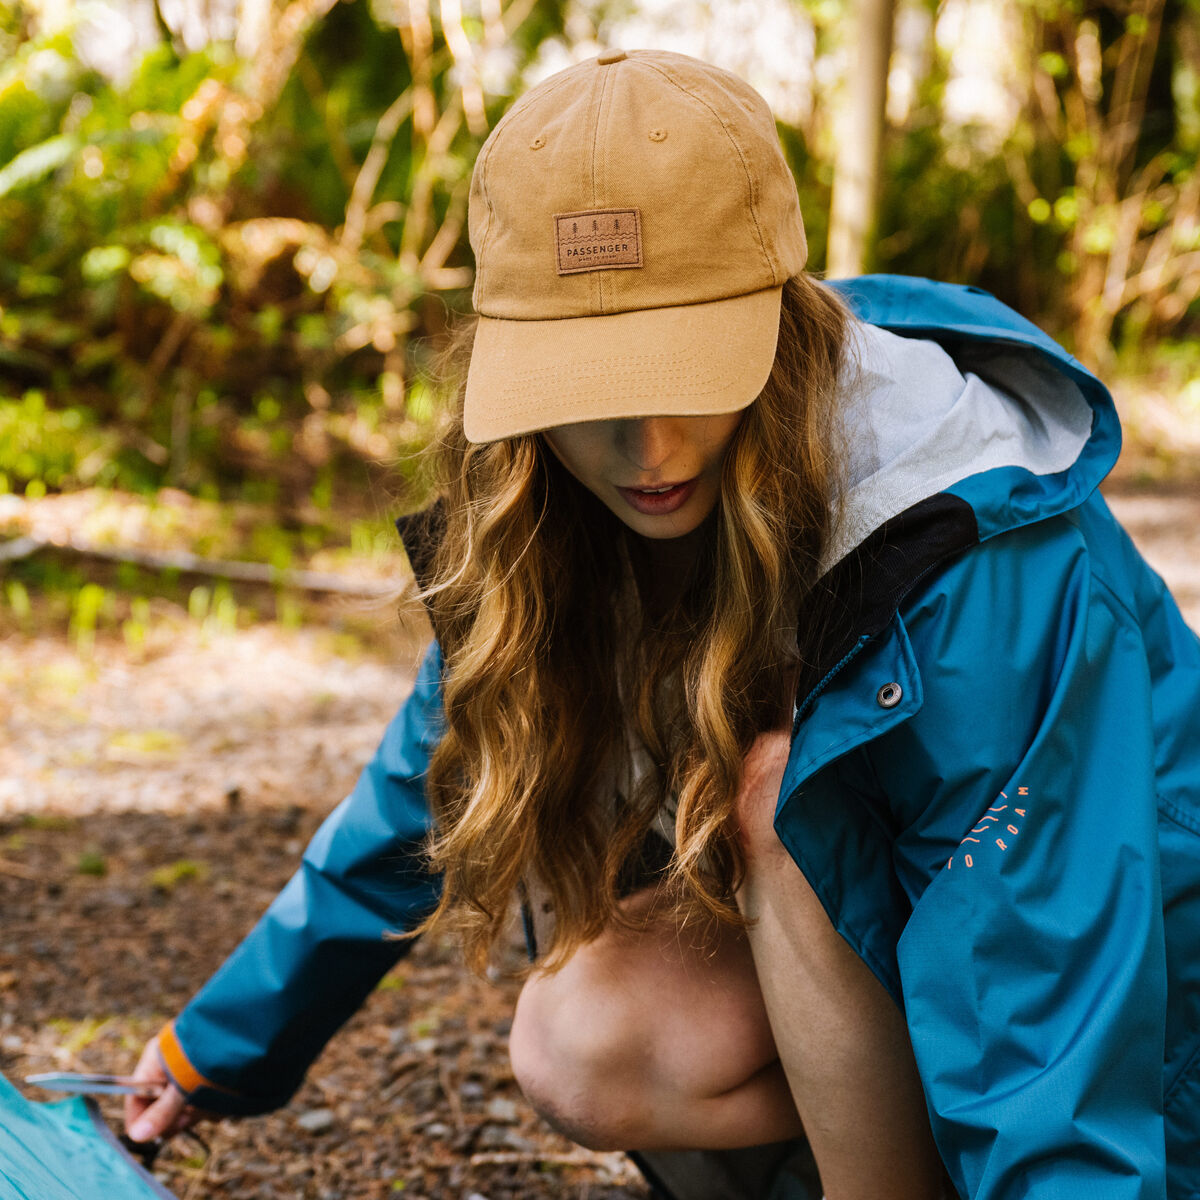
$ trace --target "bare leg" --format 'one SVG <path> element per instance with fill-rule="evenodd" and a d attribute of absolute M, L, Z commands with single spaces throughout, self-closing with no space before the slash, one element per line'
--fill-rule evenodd
<path fill-rule="evenodd" d="M 941 1195 L 942 1169 L 929 1128 L 925 1104 L 903 1016 L 875 976 L 834 929 L 815 894 L 774 833 L 771 823 L 788 747 L 787 732 L 762 736 L 748 756 L 739 810 L 749 870 L 738 900 L 744 915 L 752 921 L 749 942 L 774 1039 L 829 1200 L 930 1200 Z"/>
<path fill-rule="evenodd" d="M 526 1096 L 545 1118 L 573 1140 L 595 1149 L 733 1148 L 783 1139 L 802 1131 L 774 1046 L 745 937 L 727 929 L 714 931 L 698 946 L 665 917 L 643 932 L 613 929 L 580 950 L 555 974 L 536 973 L 526 982 L 517 1006 L 510 1043 L 514 1072 Z M 653 903 L 654 892 L 643 892 L 626 902 L 642 911 Z"/>

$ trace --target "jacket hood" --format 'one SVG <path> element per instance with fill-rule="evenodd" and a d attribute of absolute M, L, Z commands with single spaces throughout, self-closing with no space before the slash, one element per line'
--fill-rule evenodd
<path fill-rule="evenodd" d="M 859 318 L 853 341 L 858 374 L 848 390 L 843 422 L 848 465 L 836 529 L 822 564 L 828 571 L 877 529 L 919 503 L 941 494 L 959 497 L 972 507 L 979 541 L 1077 506 L 1091 493 L 1114 463 L 1121 443 L 1111 398 L 1099 382 L 1046 336 L 982 290 L 894 277 L 865 277 L 835 286 Z M 949 300 L 973 319 L 941 323 L 931 309 L 946 306 Z"/>
<path fill-rule="evenodd" d="M 821 577 L 802 605 L 797 626 L 803 666 L 797 694 L 797 723 L 834 673 L 890 624 L 902 601 L 914 588 L 966 550 L 1003 532 L 1067 512 L 1083 503 L 1111 468 L 1120 450 L 1119 424 L 1111 397 L 1103 385 L 1045 333 L 981 289 L 901 276 L 867 276 L 831 285 L 862 324 L 857 338 L 862 373 L 851 391 L 844 423 L 850 448 L 849 474 Z"/>
<path fill-rule="evenodd" d="M 981 498 L 990 492 L 986 522 L 980 522 L 979 540 L 1051 514 L 1073 503 L 1084 485 L 1089 492 L 1099 481 L 1098 462 L 1083 452 L 1093 435 L 1093 407 L 1078 382 L 1057 368 L 1040 349 L 1012 344 L 958 342 L 947 348 L 925 336 L 902 336 L 875 324 L 855 323 L 853 340 L 858 372 L 847 393 L 843 419 L 847 459 L 845 489 L 839 498 L 839 519 L 821 566 L 827 571 L 876 529 L 914 504 L 961 485 Z M 1024 476 L 1038 481 L 1036 503 L 1028 503 L 1030 488 L 1013 488 Z"/>

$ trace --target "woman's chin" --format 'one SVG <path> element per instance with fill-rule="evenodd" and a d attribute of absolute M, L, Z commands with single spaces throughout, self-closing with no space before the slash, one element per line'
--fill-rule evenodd
<path fill-rule="evenodd" d="M 694 502 L 700 497 L 693 497 L 692 502 L 673 513 L 656 516 L 641 514 L 627 508 L 623 511 L 615 510 L 623 523 L 636 533 L 649 540 L 662 541 L 684 538 L 700 529 L 715 508 L 715 497 L 713 503 L 706 505 Z"/>

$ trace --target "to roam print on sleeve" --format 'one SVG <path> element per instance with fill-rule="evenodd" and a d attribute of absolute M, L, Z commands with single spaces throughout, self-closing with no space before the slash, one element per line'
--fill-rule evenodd
<path fill-rule="evenodd" d="M 963 866 L 969 869 L 974 867 L 976 855 L 987 852 L 993 844 L 997 849 L 990 853 L 1006 852 L 1012 840 L 1019 835 L 1023 821 L 1027 814 L 1027 808 L 1017 806 L 1028 803 L 1029 787 L 1019 785 L 1016 790 L 1016 801 L 1010 801 L 1008 794 L 1002 790 L 998 799 L 1003 802 L 988 808 L 977 824 L 960 842 L 959 847 L 963 852 L 960 857 Z M 952 869 L 955 859 L 954 854 L 947 862 L 947 869 Z M 972 843 L 980 849 L 970 849 Z"/>

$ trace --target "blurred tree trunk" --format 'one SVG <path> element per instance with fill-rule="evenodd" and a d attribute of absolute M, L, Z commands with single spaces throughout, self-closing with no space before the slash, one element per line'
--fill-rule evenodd
<path fill-rule="evenodd" d="M 895 0 L 857 0 L 850 21 L 850 74 L 845 87 L 845 104 L 836 147 L 826 272 L 831 278 L 861 274 L 866 267 L 876 225 L 888 74 L 893 37 Z"/>

